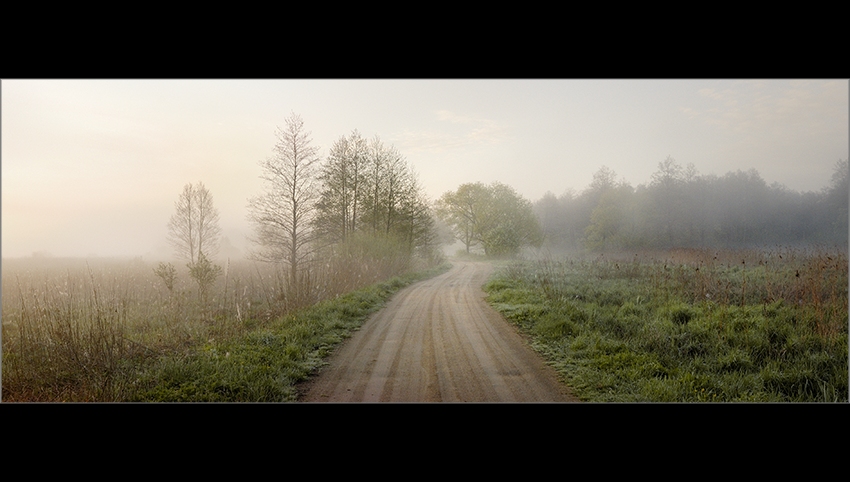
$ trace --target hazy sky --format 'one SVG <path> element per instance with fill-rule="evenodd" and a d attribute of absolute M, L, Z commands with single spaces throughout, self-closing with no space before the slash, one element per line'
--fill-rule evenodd
<path fill-rule="evenodd" d="M 768 183 L 778 182 L 796 191 L 816 191 L 828 185 L 836 161 L 848 158 L 848 79 L 700 80 L 329 80 L 0 80 L 2 99 L 2 257 L 17 257 L 44 250 L 56 256 L 143 256 L 154 258 L 170 253 L 165 239 L 175 200 L 185 184 L 202 181 L 212 193 L 229 243 L 243 249 L 251 226 L 246 222 L 247 199 L 262 192 L 258 162 L 272 154 L 276 130 L 292 112 L 301 115 L 323 157 L 335 140 L 356 130 L 367 139 L 376 135 L 399 150 L 413 168 L 431 201 L 466 182 L 504 182 L 533 202 L 549 190 L 558 196 L 570 188 L 579 193 L 588 186 L 597 170 L 606 165 L 633 186 L 647 183 L 665 157 L 672 156 L 683 166 L 692 163 L 701 175 L 756 168 Z"/>

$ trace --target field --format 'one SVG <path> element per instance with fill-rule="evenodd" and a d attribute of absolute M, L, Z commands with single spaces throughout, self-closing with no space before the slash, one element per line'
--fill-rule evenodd
<path fill-rule="evenodd" d="M 399 288 L 443 268 L 424 269 L 342 257 L 313 268 L 298 297 L 293 297 L 285 274 L 269 265 L 249 262 L 224 263 L 221 274 L 205 294 L 178 264 L 173 281 L 155 273 L 165 266 L 138 259 L 7 259 L 2 262 L 2 401 L 7 402 L 235 401 L 293 401 L 295 384 L 304 379 L 312 369 L 322 363 L 323 356 Z"/>
<path fill-rule="evenodd" d="M 769 250 L 731 251 L 686 250 L 649 254 L 600 255 L 592 258 L 550 259 L 510 263 L 485 286 L 490 304 L 532 337 L 534 347 L 553 365 L 583 400 L 595 402 L 848 402 L 848 260 L 845 250 L 776 248 Z"/>
<path fill-rule="evenodd" d="M 845 250 L 776 248 L 771 250 L 714 252 L 694 250 L 505 262 L 485 287 L 490 304 L 531 336 L 532 344 L 583 400 L 594 402 L 848 402 L 848 260 Z M 172 285 L 155 273 L 163 267 L 143 259 L 4 259 L 2 274 L 2 394 L 3 402 L 295 401 L 297 384 L 322 363 L 324 356 L 401 287 L 447 268 L 407 267 L 342 258 L 310 270 L 312 277 L 299 297 L 292 297 L 283 273 L 267 265 L 249 262 L 227 263 L 207 294 L 201 293 L 185 269 L 178 268 Z"/>

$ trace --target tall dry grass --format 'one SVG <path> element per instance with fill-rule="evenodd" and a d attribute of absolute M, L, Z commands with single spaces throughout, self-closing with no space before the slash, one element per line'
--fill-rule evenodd
<path fill-rule="evenodd" d="M 118 272 L 115 266 L 99 266 L 67 260 L 50 265 L 44 260 L 30 263 L 15 260 L 4 262 L 2 287 L 3 401 L 29 400 L 34 401 L 101 401 L 113 399 L 122 390 L 121 373 L 128 361 L 143 352 L 142 344 L 131 342 L 132 321 L 137 317 L 140 291 L 134 285 L 138 273 L 132 271 Z"/>
<path fill-rule="evenodd" d="M 127 399 L 134 390 L 134 373 L 144 364 L 163 356 L 180 356 L 209 341 L 234 338 L 275 319 L 314 304 L 404 273 L 416 267 L 401 254 L 377 245 L 361 242 L 314 261 L 293 287 L 284 267 L 247 261 L 224 260 L 221 274 L 203 298 L 185 266 L 176 265 L 176 275 L 170 287 L 155 271 L 162 266 L 138 258 L 131 260 L 97 259 L 11 259 L 3 261 L 2 282 L 2 401 L 118 401 Z"/>

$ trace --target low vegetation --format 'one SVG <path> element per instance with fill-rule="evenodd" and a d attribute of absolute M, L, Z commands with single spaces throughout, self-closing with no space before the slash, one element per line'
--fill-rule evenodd
<path fill-rule="evenodd" d="M 683 250 L 654 255 L 611 256 L 601 254 L 591 259 L 538 260 L 513 263 L 503 269 L 485 286 L 490 304 L 532 337 L 534 346 L 563 376 L 583 400 L 598 402 L 848 402 L 848 260 L 845 250 L 787 249 L 748 251 Z"/>
<path fill-rule="evenodd" d="M 312 270 L 310 298 L 291 299 L 287 294 L 288 274 L 266 263 L 226 263 L 220 276 L 200 293 L 198 284 L 187 272 L 162 263 L 155 266 L 140 259 L 132 260 L 20 259 L 4 260 L 2 287 L 2 398 L 4 402 L 249 401 L 293 401 L 296 384 L 322 363 L 322 358 L 397 290 L 414 281 L 446 269 L 446 265 L 404 265 L 404 269 L 384 263 L 368 263 L 366 258 L 339 256 Z"/>

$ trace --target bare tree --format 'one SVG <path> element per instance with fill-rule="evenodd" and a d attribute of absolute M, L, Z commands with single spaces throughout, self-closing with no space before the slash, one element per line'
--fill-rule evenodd
<path fill-rule="evenodd" d="M 216 254 L 218 249 L 218 242 L 221 231 L 219 225 L 219 214 L 213 204 L 212 196 L 203 183 L 199 182 L 196 187 L 189 183 L 185 185 L 175 204 L 175 212 L 172 216 L 168 225 L 168 239 L 179 258 L 187 260 L 194 266 L 201 254 L 210 257 Z"/>
<path fill-rule="evenodd" d="M 358 228 L 362 210 L 369 208 L 365 205 L 368 188 L 366 185 L 367 177 L 368 144 L 355 129 L 348 137 L 342 136 L 331 146 L 327 161 L 322 167 L 318 177 L 321 182 L 320 195 L 317 205 L 317 215 L 313 223 L 317 233 L 325 244 L 344 243 Z"/>
<path fill-rule="evenodd" d="M 221 230 L 219 224 L 219 214 L 213 203 L 213 197 L 207 188 L 200 181 L 195 189 L 197 204 L 197 229 L 198 233 L 197 242 L 197 261 L 203 255 L 208 258 L 212 258 L 218 253 Z"/>
<path fill-rule="evenodd" d="M 262 179 L 266 181 L 265 193 L 249 200 L 249 220 L 254 224 L 255 232 L 252 240 L 256 246 L 250 256 L 255 259 L 268 262 L 283 262 L 289 264 L 291 286 L 296 286 L 301 265 L 310 258 L 312 235 L 311 225 L 317 196 L 316 181 L 316 165 L 319 160 L 317 147 L 312 146 L 309 132 L 305 132 L 302 118 L 294 113 L 286 120 L 285 128 L 277 128 L 277 140 L 273 156 L 260 163 L 263 170 Z"/>
<path fill-rule="evenodd" d="M 195 203 L 194 190 L 191 184 L 186 184 L 178 199 L 175 203 L 175 212 L 171 217 L 168 226 L 168 240 L 174 249 L 178 258 L 186 259 L 193 263 L 196 246 L 195 223 Z"/>
<path fill-rule="evenodd" d="M 400 221 L 400 211 L 408 198 L 409 191 L 415 182 L 404 159 L 394 146 L 385 146 L 376 135 L 369 145 L 363 183 L 363 208 L 361 212 L 361 227 L 370 229 L 372 233 L 382 232 L 389 234 Z"/>

